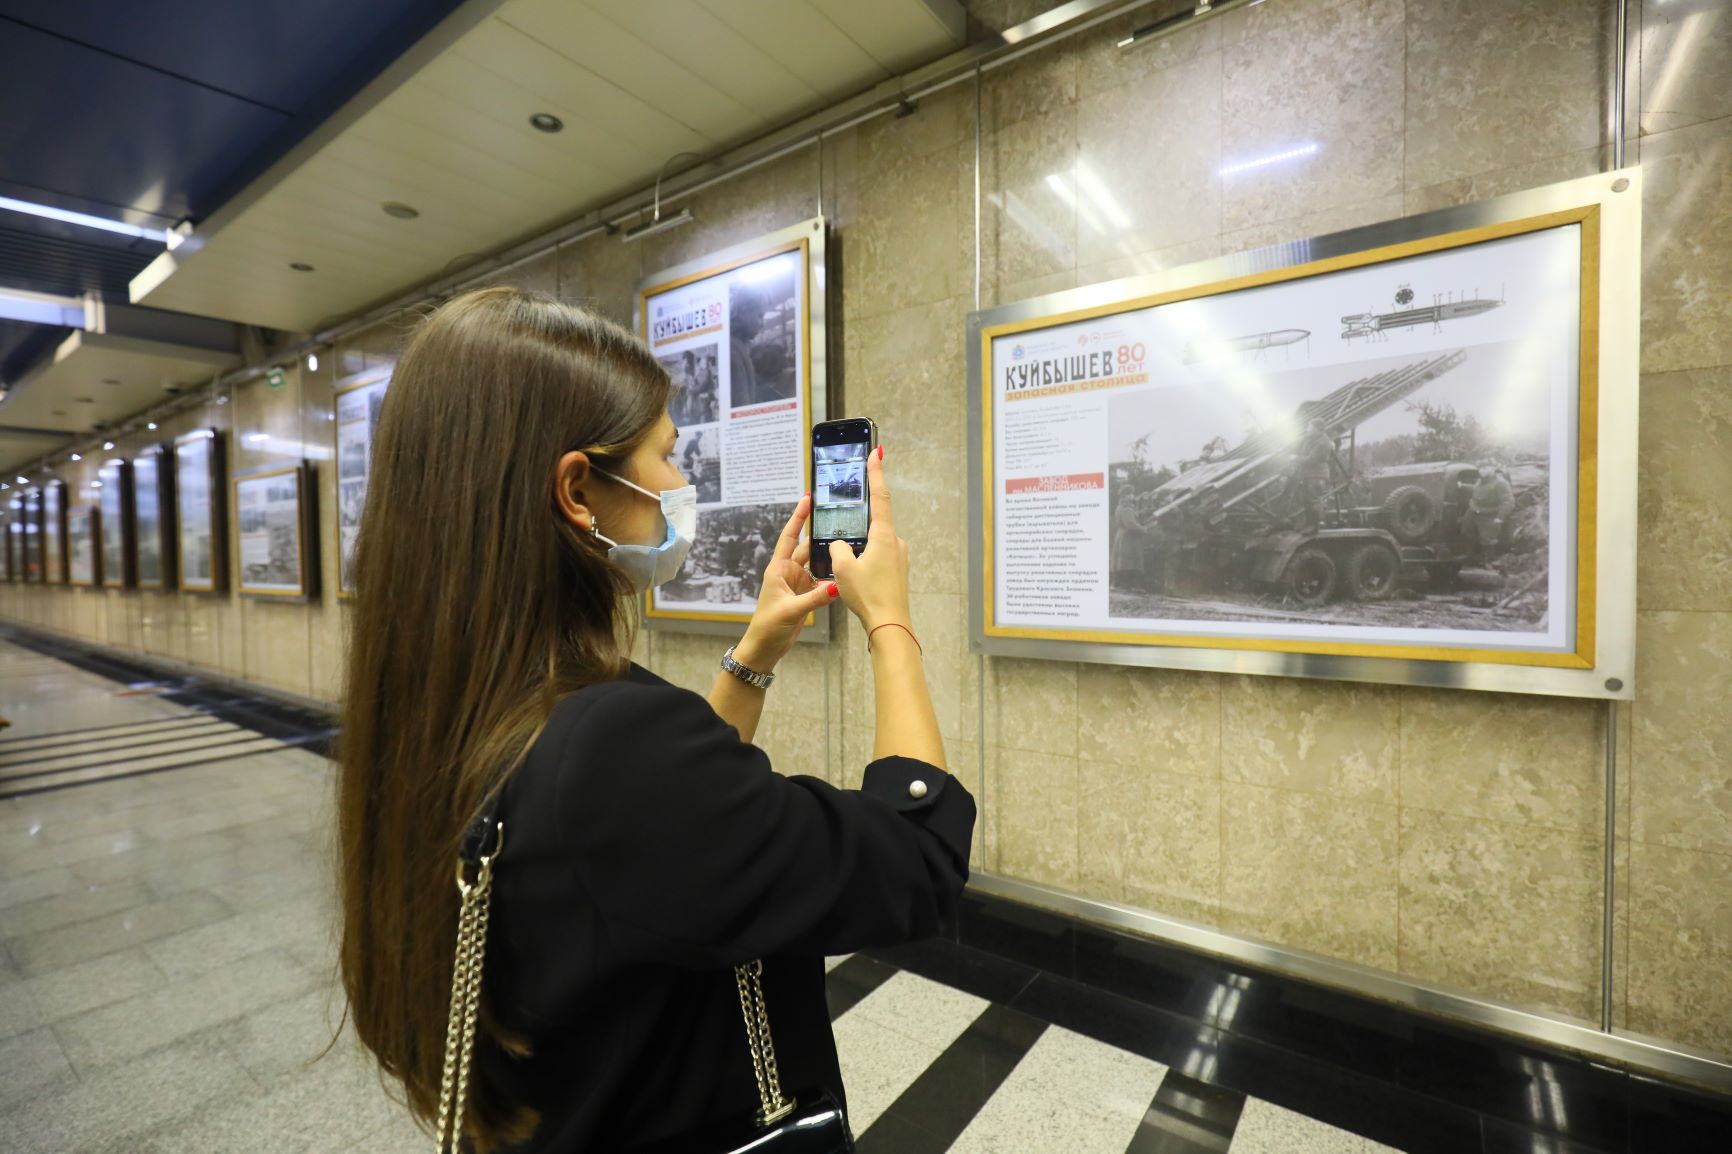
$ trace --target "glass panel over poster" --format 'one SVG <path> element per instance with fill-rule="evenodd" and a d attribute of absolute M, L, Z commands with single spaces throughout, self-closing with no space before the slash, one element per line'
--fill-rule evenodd
<path fill-rule="evenodd" d="M 181 436 L 174 441 L 176 544 L 180 588 L 187 591 L 216 592 L 222 588 L 224 575 L 224 555 L 219 514 L 221 458 L 221 443 L 217 431 L 205 429 Z"/>
<path fill-rule="evenodd" d="M 248 474 L 234 480 L 238 565 L 237 589 L 241 594 L 286 597 L 310 596 L 311 567 L 307 562 L 304 465 Z"/>
<path fill-rule="evenodd" d="M 93 503 L 73 507 L 69 516 L 69 551 L 70 583 L 79 586 L 97 586 L 101 580 L 101 559 L 98 506 Z"/>
<path fill-rule="evenodd" d="M 394 367 L 386 366 L 369 370 L 339 382 L 335 390 L 335 450 L 337 462 L 337 502 L 338 596 L 346 598 L 353 595 L 351 564 L 369 480 L 372 446 L 385 393 Z"/>
<path fill-rule="evenodd" d="M 1633 575 L 1621 560 L 1607 587 L 1603 503 L 1633 506 L 1630 478 L 1601 471 L 1605 438 L 1633 460 L 1628 431 L 1603 422 L 1602 390 L 1633 411 L 1634 371 L 1606 374 L 1608 340 L 1620 371 L 1634 332 L 1633 296 L 1619 295 L 1617 314 L 1603 302 L 1608 191 L 1595 187 L 1564 209 L 1475 223 L 1466 209 L 1379 227 L 1410 239 L 1366 245 L 1375 229 L 1314 242 L 1324 257 L 1232 276 L 1242 257 L 1166 275 L 1166 292 L 1091 288 L 975 316 L 970 354 L 981 392 L 973 401 L 979 546 L 975 641 L 985 652 L 1598 696 L 1627 695 L 1633 642 Z M 1622 199 L 1618 256 L 1640 229 L 1635 198 Z"/>
<path fill-rule="evenodd" d="M 678 575 L 648 596 L 646 617 L 653 627 L 731 633 L 750 617 L 776 540 L 800 498 L 809 488 L 810 426 L 826 418 L 824 336 L 824 222 L 817 217 L 766 237 L 654 274 L 639 287 L 639 331 L 674 380 L 669 412 L 679 431 L 675 463 L 698 493 L 697 539 Z M 808 618 L 807 637 L 823 638 L 828 618 Z"/>
<path fill-rule="evenodd" d="M 24 502 L 23 539 L 24 543 L 22 580 L 31 583 L 41 583 L 44 579 L 42 517 L 43 505 L 42 489 L 29 490 Z"/>
<path fill-rule="evenodd" d="M 65 484 L 54 480 L 43 487 L 43 523 L 45 580 L 50 584 L 63 584 L 67 582 L 66 549 Z"/>
<path fill-rule="evenodd" d="M 19 580 L 21 544 L 20 539 L 22 524 L 22 497 L 15 497 L 7 501 L 5 510 L 0 513 L 0 539 L 3 543 L 3 562 L 0 566 L 0 575 L 8 582 L 15 582 Z"/>
<path fill-rule="evenodd" d="M 101 515 L 102 584 L 107 587 L 122 588 L 132 584 L 132 526 L 127 516 L 131 493 L 131 468 L 125 461 L 111 460 L 99 470 L 99 504 Z"/>
<path fill-rule="evenodd" d="M 170 568 L 174 557 L 167 541 L 168 511 L 172 499 L 162 467 L 164 452 L 161 446 L 153 446 L 132 460 L 133 484 L 133 517 L 136 563 L 136 584 L 142 588 L 162 589 L 171 584 Z"/>

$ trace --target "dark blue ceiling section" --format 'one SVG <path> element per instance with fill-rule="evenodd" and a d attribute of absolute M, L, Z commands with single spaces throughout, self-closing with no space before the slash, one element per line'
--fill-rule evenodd
<path fill-rule="evenodd" d="M 0 195 L 166 230 L 181 219 L 202 220 L 250 183 L 456 8 L 459 0 L 0 0 Z M 71 295 L 92 290 L 124 295 L 129 280 L 163 249 L 161 244 L 0 209 L 0 286 Z M 0 380 L 6 380 L 47 341 L 50 348 L 64 331 L 36 334 L 28 326 L 0 325 Z"/>

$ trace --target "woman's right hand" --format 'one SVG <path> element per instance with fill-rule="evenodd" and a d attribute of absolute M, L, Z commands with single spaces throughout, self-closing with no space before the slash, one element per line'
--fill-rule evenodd
<path fill-rule="evenodd" d="M 870 519 L 865 548 L 857 558 L 846 541 L 834 540 L 829 545 L 834 578 L 844 602 L 867 630 L 893 622 L 911 629 L 907 586 L 908 544 L 895 534 L 889 491 L 883 476 L 882 446 L 868 455 L 866 471 L 870 495 Z"/>

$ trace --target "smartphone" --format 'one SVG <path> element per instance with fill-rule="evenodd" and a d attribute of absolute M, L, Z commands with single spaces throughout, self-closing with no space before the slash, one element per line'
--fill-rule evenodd
<path fill-rule="evenodd" d="M 812 430 L 812 485 L 813 505 L 810 523 L 811 544 L 809 570 L 816 579 L 833 577 L 829 550 L 832 540 L 847 541 L 857 556 L 865 546 L 870 517 L 870 496 L 866 473 L 867 457 L 879 444 L 875 423 L 866 417 L 820 422 Z"/>

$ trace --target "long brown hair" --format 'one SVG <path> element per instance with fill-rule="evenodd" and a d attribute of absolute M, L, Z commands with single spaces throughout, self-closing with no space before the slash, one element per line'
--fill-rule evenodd
<path fill-rule="evenodd" d="M 437 1112 L 459 900 L 452 879 L 465 823 L 524 755 L 563 693 L 623 673 L 635 623 L 630 583 L 593 541 L 558 514 L 553 490 L 557 461 L 575 448 L 616 467 L 645 439 L 667 407 L 670 379 L 646 346 L 618 326 L 554 299 L 509 288 L 489 288 L 452 299 L 422 324 L 398 363 L 381 411 L 352 571 L 356 585 L 339 756 L 338 866 L 342 908 L 341 974 L 356 1032 L 387 1074 L 402 1082 L 413 1114 L 428 1124 Z M 536 1120 L 520 1103 L 510 1102 L 481 1075 L 472 1085 L 466 1130 L 479 1149 L 527 1137 Z"/>

